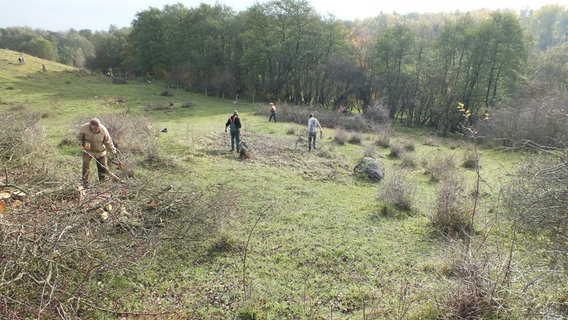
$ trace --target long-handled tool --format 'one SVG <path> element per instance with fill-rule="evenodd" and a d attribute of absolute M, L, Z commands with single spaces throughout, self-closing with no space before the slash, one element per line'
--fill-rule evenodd
<path fill-rule="evenodd" d="M 123 170 L 125 169 L 125 165 L 123 161 L 122 161 L 118 155 L 120 152 L 118 149 L 112 160 L 109 162 L 117 164 L 119 170 Z"/>
<path fill-rule="evenodd" d="M 83 148 L 83 152 L 90 156 L 102 167 L 105 168 L 106 172 L 112 177 L 116 180 L 121 183 L 125 183 L 125 181 L 126 180 L 122 179 L 112 172 L 110 170 L 108 167 L 109 166 L 104 165 L 98 161 L 96 157 L 91 153 L 88 151 L 84 149 Z"/>

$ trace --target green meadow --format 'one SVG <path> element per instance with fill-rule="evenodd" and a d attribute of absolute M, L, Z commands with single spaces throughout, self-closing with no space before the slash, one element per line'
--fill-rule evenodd
<path fill-rule="evenodd" d="M 540 318 L 535 309 L 552 301 L 561 301 L 567 283 L 536 271 L 546 263 L 546 252 L 534 243 L 533 235 L 518 234 L 503 207 L 501 189 L 511 182 L 526 155 L 478 145 L 476 154 L 471 139 L 464 135 L 437 138 L 426 129 L 392 126 L 388 146 L 378 146 L 378 132 L 344 132 L 348 136 L 358 135 L 355 142 L 336 140 L 337 130 L 322 122 L 323 132 L 316 151 L 309 153 L 303 137 L 305 123 L 268 122 L 268 101 L 233 100 L 172 88 L 159 81 L 149 83 L 144 79 L 129 79 L 127 84 L 113 84 L 109 77 L 85 72 L 28 56 L 24 65 L 17 62 L 18 53 L 0 49 L 0 110 L 6 119 L 27 114 L 39 114 L 36 126 L 41 129 L 40 153 L 22 164 L 2 158 L 5 175 L 22 189 L 32 188 L 37 195 L 43 185 L 36 180 L 24 181 L 27 166 L 40 167 L 66 197 L 52 197 L 48 206 L 62 208 L 56 214 L 32 198 L 21 207 L 5 209 L 0 220 L 1 225 L 37 206 L 46 211 L 28 217 L 51 221 L 85 214 L 76 207 L 80 201 L 81 148 L 71 143 L 78 126 L 94 116 L 121 124 L 137 118 L 149 136 L 127 141 L 139 145 L 136 152 L 121 151 L 131 168 L 127 175 L 114 167 L 110 168 L 127 181 L 96 182 L 85 194 L 94 198 L 106 195 L 115 208 L 126 207 L 131 211 L 139 210 L 142 224 L 119 229 L 114 222 L 88 218 L 75 232 L 64 233 L 58 224 L 55 238 L 75 240 L 94 230 L 108 247 L 120 246 L 121 255 L 101 245 L 96 258 L 78 253 L 76 259 L 92 263 L 92 271 L 84 274 L 72 273 L 84 266 L 66 265 L 62 249 L 55 257 L 58 286 L 45 287 L 56 280 L 24 280 L 40 266 L 29 264 L 21 280 L 39 291 L 32 293 L 19 292 L 4 274 L 0 288 L 5 316 L 16 318 L 153 319 L 415 319 Z M 456 208 L 474 219 L 472 229 L 464 233 L 441 232 L 433 222 L 445 180 L 433 179 L 440 162 L 451 162 L 437 170 L 452 172 Z M 224 125 L 234 109 L 238 110 L 252 158 L 244 160 L 231 151 Z M 377 183 L 354 174 L 354 167 L 366 153 L 381 161 L 385 178 Z M 390 179 L 396 174 L 404 181 L 402 192 L 409 192 L 408 208 L 385 204 L 383 195 L 397 184 Z M 464 167 L 462 163 L 473 154 L 479 157 L 479 170 Z M 161 200 L 153 212 L 142 209 L 152 198 Z M 406 146 L 403 157 L 391 156 L 393 146 Z M 172 188 L 158 197 L 145 196 L 158 193 L 165 185 Z M 122 199 L 118 194 L 127 192 L 133 196 Z M 147 224 L 150 215 L 158 223 Z M 4 269 L 11 264 L 2 260 Z"/>

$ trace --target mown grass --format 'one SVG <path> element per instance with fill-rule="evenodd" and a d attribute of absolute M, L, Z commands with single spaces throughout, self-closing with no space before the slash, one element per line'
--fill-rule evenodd
<path fill-rule="evenodd" d="M 434 138 L 424 131 L 405 129 L 390 138 L 390 146 L 397 145 L 414 158 L 417 165 L 408 167 L 400 158 L 389 157 L 390 149 L 376 146 L 377 136 L 371 133 L 357 133 L 357 141 L 338 144 L 333 141 L 334 129 L 324 127 L 324 137 L 318 141 L 320 149 L 309 154 L 303 142 L 296 147 L 297 135 L 287 134 L 293 126 L 298 133 L 306 129 L 301 125 L 281 122 L 269 123 L 267 116 L 254 114 L 262 103 L 222 100 L 173 89 L 173 97 L 162 97 L 163 84 L 132 80 L 126 85 L 115 85 L 106 77 L 80 73 L 46 62 L 48 73 L 38 73 L 37 66 L 44 62 L 28 56 L 25 66 L 12 66 L 18 55 L 2 50 L 4 60 L 0 61 L 1 112 L 17 112 L 23 108 L 44 114 L 39 123 L 46 128 L 50 143 L 56 146 L 76 129 L 77 124 L 93 116 L 116 115 L 140 115 L 147 118 L 162 148 L 175 164 L 175 168 L 138 168 L 136 175 L 156 184 L 171 184 L 180 189 L 197 190 L 214 195 L 216 191 L 225 189 L 232 202 L 232 219 L 221 226 L 222 232 L 201 243 L 175 247 L 166 246 L 141 262 L 138 272 L 128 274 L 112 273 L 102 275 L 90 285 L 104 287 L 109 296 L 100 297 L 119 312 L 146 313 L 163 318 L 246 319 L 369 319 L 443 318 L 448 312 L 443 303 L 450 286 L 443 279 L 448 241 L 433 230 L 430 221 L 439 184 L 432 181 L 429 171 L 421 164 L 437 160 L 439 156 L 453 157 L 458 165 L 455 169 L 467 183 L 463 194 L 471 193 L 477 172 L 460 166 L 469 142 L 461 136 L 450 139 Z M 481 200 L 476 222 L 478 232 L 491 234 L 493 244 L 509 241 L 508 226 L 503 217 L 497 217 L 499 187 L 507 180 L 521 156 L 481 148 Z M 405 178 L 416 186 L 411 213 L 385 217 L 377 197 L 383 185 L 357 179 L 352 174 L 353 167 L 371 146 L 384 165 L 387 176 L 394 169 L 404 168 Z M 243 122 L 244 138 L 251 148 L 252 159 L 242 160 L 229 151 L 229 139 L 224 132 L 224 124 L 233 109 L 238 109 Z M 80 179 L 80 149 L 65 145 L 57 150 L 67 161 L 63 169 Z M 100 318 L 114 318 L 113 314 L 94 309 L 87 314 Z M 173 106 L 164 110 L 147 108 L 153 105 Z M 189 100 L 194 104 L 190 107 L 183 107 Z M 168 133 L 160 133 L 161 128 L 168 128 Z"/>

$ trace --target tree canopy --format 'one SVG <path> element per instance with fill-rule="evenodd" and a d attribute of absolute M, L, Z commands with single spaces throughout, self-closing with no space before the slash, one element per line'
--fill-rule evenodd
<path fill-rule="evenodd" d="M 110 27 L 108 31 L 72 30 L 61 33 L 18 27 L 0 29 L 0 47 L 24 52 L 63 63 L 106 73 L 120 72 L 135 77 L 161 78 L 169 85 L 199 92 L 211 92 L 222 98 L 247 97 L 252 100 L 273 100 L 295 105 L 316 105 L 330 109 L 342 106 L 365 112 L 370 106 L 381 104 L 386 105 L 391 118 L 408 125 L 431 126 L 444 134 L 459 125 L 461 114 L 455 110 L 456 102 L 462 102 L 475 119 L 500 106 L 515 85 L 527 75 L 527 65 L 541 54 L 560 63 L 566 59 L 565 51 L 555 49 L 568 43 L 568 9 L 559 5 L 548 5 L 534 11 L 515 12 L 482 10 L 464 13 L 413 14 L 403 15 L 382 13 L 373 18 L 354 21 L 341 21 L 332 16 L 321 16 L 304 0 L 276 0 L 252 6 L 243 12 L 236 12 L 227 6 L 202 4 L 191 9 L 181 4 L 167 5 L 160 9 L 151 7 L 138 13 L 129 28 Z M 548 71 L 554 76 L 566 69 L 562 66 Z"/>

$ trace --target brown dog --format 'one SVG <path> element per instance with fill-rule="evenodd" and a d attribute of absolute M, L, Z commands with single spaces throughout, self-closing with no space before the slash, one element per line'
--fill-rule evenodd
<path fill-rule="evenodd" d="M 244 141 L 240 141 L 239 146 L 239 158 L 242 159 L 249 159 L 250 157 L 250 153 L 247 145 Z"/>

